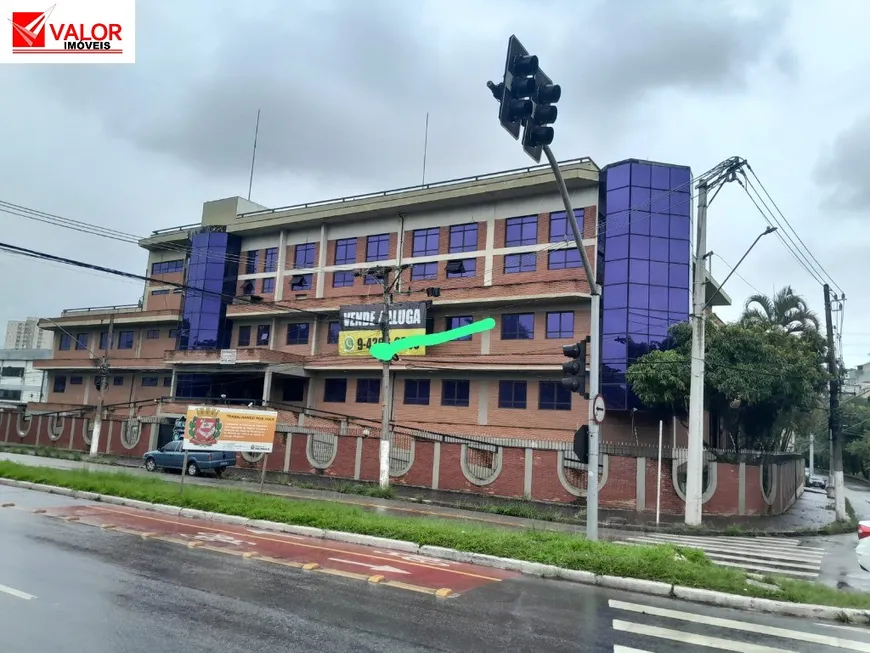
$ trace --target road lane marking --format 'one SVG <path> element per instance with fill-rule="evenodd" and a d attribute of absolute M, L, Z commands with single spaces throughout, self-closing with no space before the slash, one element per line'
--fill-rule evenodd
<path fill-rule="evenodd" d="M 341 554 L 350 555 L 389 562 L 396 562 L 395 559 L 382 556 L 356 552 L 325 546 L 309 544 L 270 537 L 251 535 L 251 539 L 257 539 L 285 544 L 291 546 L 295 546 Z M 232 535 L 236 533 L 227 530 L 205 526 L 192 526 L 175 521 L 143 515 L 132 515 L 126 512 L 102 507 L 94 506 L 93 509 L 123 515 L 137 519 L 145 519 L 162 523 L 171 524 L 176 527 L 180 525 Z M 405 565 L 423 568 L 476 578 L 493 582 L 501 582 L 501 578 L 482 575 L 450 568 L 405 561 Z"/>
<path fill-rule="evenodd" d="M 36 598 L 35 596 L 27 593 L 4 585 L 0 585 L 0 592 L 25 600 L 31 600 Z"/>
<path fill-rule="evenodd" d="M 387 565 L 371 565 L 371 564 L 337 558 L 328 558 L 328 560 L 341 563 L 366 567 L 373 571 L 392 573 L 410 574 L 410 572 Z"/>
<path fill-rule="evenodd" d="M 639 649 L 620 645 L 614 645 L 613 650 L 614 653 L 650 653 L 652 652 L 643 649 Z"/>
<path fill-rule="evenodd" d="M 712 648 L 739 653 L 794 653 L 793 650 L 770 647 L 720 638 L 689 633 L 671 629 L 629 622 L 613 620 L 613 629 L 617 631 L 669 640 L 699 646 Z"/>
<path fill-rule="evenodd" d="M 870 643 L 842 639 L 835 637 L 803 631 L 798 631 L 756 623 L 746 622 L 694 613 L 675 610 L 614 600 L 608 600 L 609 607 L 620 610 L 717 627 L 744 632 L 769 635 L 785 639 L 789 639 L 849 650 L 870 653 Z"/>

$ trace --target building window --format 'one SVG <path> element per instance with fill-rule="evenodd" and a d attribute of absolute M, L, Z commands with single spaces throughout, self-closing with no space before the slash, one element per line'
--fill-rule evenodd
<path fill-rule="evenodd" d="M 271 325 L 259 325 L 257 328 L 257 346 L 268 346 L 270 342 Z"/>
<path fill-rule="evenodd" d="M 278 256 L 278 248 L 269 248 L 265 250 L 264 263 L 264 272 L 274 272 L 277 270 Z"/>
<path fill-rule="evenodd" d="M 439 252 L 439 242 L 440 228 L 428 228 L 426 229 L 418 229 L 413 232 L 412 255 L 413 257 L 437 255 Z"/>
<path fill-rule="evenodd" d="M 411 271 L 411 280 L 432 280 L 437 279 L 437 265 L 436 261 L 431 263 L 413 264 Z"/>
<path fill-rule="evenodd" d="M 153 263 L 152 266 L 152 275 L 156 275 L 169 274 L 183 271 L 184 263 L 184 259 L 175 260 Z"/>
<path fill-rule="evenodd" d="M 506 219 L 506 224 L 505 247 L 513 247 L 536 244 L 537 242 L 537 216 L 526 216 Z"/>
<path fill-rule="evenodd" d="M 22 390 L 14 390 L 0 389 L 0 399 L 10 401 L 21 401 Z"/>
<path fill-rule="evenodd" d="M 550 251 L 548 255 L 548 268 L 552 270 L 555 269 L 562 269 L 579 268 L 582 264 L 582 260 L 579 251 L 575 248 L 571 249 L 566 249 Z"/>
<path fill-rule="evenodd" d="M 343 403 L 346 401 L 347 386 L 347 378 L 327 378 L 324 382 L 324 402 Z"/>
<path fill-rule="evenodd" d="M 72 345 L 72 337 L 66 333 L 62 333 L 60 337 L 58 346 L 58 350 L 70 350 Z"/>
<path fill-rule="evenodd" d="M 305 383 L 304 379 L 298 378 L 286 378 L 282 385 L 282 401 L 287 402 L 295 402 L 300 403 L 304 401 Z"/>
<path fill-rule="evenodd" d="M 276 281 L 275 278 L 264 278 L 262 280 L 261 291 L 263 294 L 267 294 L 274 293 Z"/>
<path fill-rule="evenodd" d="M 177 337 L 178 330 L 176 329 L 169 329 L 169 338 L 174 339 Z"/>
<path fill-rule="evenodd" d="M 153 296 L 167 295 L 171 293 L 169 289 L 159 289 L 157 290 L 152 290 L 150 294 Z"/>
<path fill-rule="evenodd" d="M 478 247 L 478 223 L 469 223 L 471 224 L 456 225 L 450 226 L 449 241 L 449 253 L 470 252 L 477 251 Z"/>
<path fill-rule="evenodd" d="M 566 339 L 574 337 L 574 315 L 573 311 L 567 311 L 565 312 L 548 312 L 546 316 L 546 339 Z"/>
<path fill-rule="evenodd" d="M 537 253 L 525 253 L 523 254 L 517 254 L 505 255 L 504 260 L 504 273 L 509 274 L 527 272 L 532 272 L 536 271 L 536 265 Z"/>
<path fill-rule="evenodd" d="M 539 385 L 539 397 L 538 408 L 541 410 L 571 410 L 572 402 L 571 391 L 558 382 L 548 381 L 542 381 Z"/>
<path fill-rule="evenodd" d="M 471 316 L 452 316 L 446 318 L 446 329 L 447 331 L 471 324 L 473 320 Z M 472 336 L 468 335 L 454 340 L 459 341 L 468 341 L 472 340 Z"/>
<path fill-rule="evenodd" d="M 134 343 L 134 331 L 120 331 L 118 335 L 118 349 L 133 349 Z"/>
<path fill-rule="evenodd" d="M 443 406 L 464 407 L 468 407 L 470 400 L 470 382 L 467 380 L 442 380 L 442 392 L 441 403 Z"/>
<path fill-rule="evenodd" d="M 328 323 L 327 340 L 327 344 L 337 344 L 339 341 L 340 323 L 336 321 L 332 321 Z"/>
<path fill-rule="evenodd" d="M 150 329 L 146 331 L 146 339 L 159 339 L 160 335 L 160 330 L 158 329 Z"/>
<path fill-rule="evenodd" d="M 101 332 L 99 338 L 99 350 L 106 350 L 108 346 L 108 332 Z"/>
<path fill-rule="evenodd" d="M 89 338 L 88 334 L 77 334 L 76 339 L 75 350 L 88 350 L 88 344 Z"/>
<path fill-rule="evenodd" d="M 141 380 L 141 385 L 144 387 L 154 387 L 158 386 L 158 377 L 154 376 L 143 376 Z"/>
<path fill-rule="evenodd" d="M 367 240 L 366 255 L 366 261 L 371 262 L 385 260 L 389 258 L 389 234 L 380 234 L 376 235 L 368 236 Z"/>
<path fill-rule="evenodd" d="M 313 275 L 309 273 L 309 274 L 294 275 L 291 277 L 290 284 L 291 290 L 296 291 L 301 291 L 310 290 L 312 287 L 312 283 Z"/>
<path fill-rule="evenodd" d="M 426 379 L 417 380 L 411 379 L 405 379 L 404 403 L 412 405 L 429 405 L 430 395 L 430 380 Z"/>
<path fill-rule="evenodd" d="M 335 265 L 344 265 L 356 263 L 357 238 L 347 238 L 335 241 Z"/>
<path fill-rule="evenodd" d="M 251 326 L 249 325 L 238 326 L 237 347 L 246 347 L 250 346 L 251 332 Z"/>
<path fill-rule="evenodd" d="M 380 403 L 380 389 L 381 383 L 380 379 L 357 379 L 356 400 L 357 403 Z"/>
<path fill-rule="evenodd" d="M 170 376 L 166 376 L 168 377 L 163 377 L 163 381 L 162 383 L 164 387 L 170 387 L 171 389 L 172 381 L 172 377 Z"/>
<path fill-rule="evenodd" d="M 4 367 L 0 372 L 0 376 L 10 378 L 8 377 L 17 378 L 23 378 L 24 376 L 25 369 L 21 367 Z"/>
<path fill-rule="evenodd" d="M 246 259 L 245 274 L 254 274 L 258 272 L 259 250 L 253 250 L 246 252 Z"/>
<path fill-rule="evenodd" d="M 122 376 L 114 376 L 113 379 L 113 385 L 116 386 L 123 386 L 124 381 L 124 377 Z"/>
<path fill-rule="evenodd" d="M 314 243 L 308 243 L 304 244 L 300 244 L 295 246 L 295 254 L 294 265 L 295 269 L 308 269 L 314 267 L 315 246 Z"/>
<path fill-rule="evenodd" d="M 525 381 L 499 381 L 499 397 L 498 402 L 499 408 L 526 409 L 527 385 Z"/>
<path fill-rule="evenodd" d="M 308 344 L 309 339 L 310 327 L 310 323 L 290 323 L 287 328 L 287 332 L 286 345 L 303 345 Z"/>
<path fill-rule="evenodd" d="M 550 214 L 550 225 L 549 242 L 570 242 L 575 241 L 573 231 L 568 222 L 566 212 L 554 212 Z M 574 214 L 581 232 L 583 233 L 584 209 L 575 209 Z"/>
<path fill-rule="evenodd" d="M 472 258 L 470 259 L 462 259 L 449 261 L 446 268 L 446 276 L 448 279 L 457 278 L 468 278 L 476 276 L 476 259 Z M 455 270 L 451 267 L 451 263 L 454 267 L 457 264 L 461 264 L 461 268 L 459 270 Z"/>
<path fill-rule="evenodd" d="M 78 376 L 70 376 L 69 381 L 70 385 L 82 385 L 83 383 L 83 378 L 84 377 L 76 375 Z"/>
<path fill-rule="evenodd" d="M 521 314 L 502 314 L 501 340 L 534 339 L 534 313 L 523 313 Z"/>
<path fill-rule="evenodd" d="M 381 283 L 381 279 L 376 276 L 367 274 L 364 277 L 364 283 L 367 285 L 373 285 Z"/>
<path fill-rule="evenodd" d="M 62 375 L 56 375 L 54 378 L 53 387 L 53 391 L 57 393 L 61 393 L 65 392 L 66 386 L 66 376 Z"/>
<path fill-rule="evenodd" d="M 333 273 L 333 287 L 352 287 L 354 284 L 354 276 L 353 272 L 347 271 L 342 271 Z"/>

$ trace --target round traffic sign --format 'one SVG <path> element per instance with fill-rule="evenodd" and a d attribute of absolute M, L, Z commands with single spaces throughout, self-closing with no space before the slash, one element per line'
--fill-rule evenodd
<path fill-rule="evenodd" d="M 606 413 L 605 401 L 602 395 L 598 393 L 593 400 L 593 419 L 597 425 L 598 424 L 602 423 L 605 417 Z"/>

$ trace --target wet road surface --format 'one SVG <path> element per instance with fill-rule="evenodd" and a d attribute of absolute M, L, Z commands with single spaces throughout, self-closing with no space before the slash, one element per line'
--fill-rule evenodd
<path fill-rule="evenodd" d="M 252 557 L 228 554 L 234 540 L 257 542 L 255 533 L 231 535 L 191 548 L 180 533 L 192 533 L 185 519 L 170 534 L 177 542 L 102 527 L 93 503 L 0 486 L 0 507 L 0 629 L 3 653 L 34 653 L 83 650 L 89 653 L 220 652 L 360 653 L 485 652 L 671 651 L 723 650 L 768 652 L 870 651 L 870 632 L 859 627 L 765 616 L 552 581 L 510 577 L 478 583 L 449 598 L 346 576 L 313 572 Z M 299 550 L 298 544 L 281 542 L 269 554 Z M 494 575 L 490 568 L 462 566 L 482 576 Z M 135 530 L 137 516 L 124 516 L 125 529 Z M 415 565 L 391 561 L 385 565 L 410 571 Z M 344 552 L 346 559 L 366 559 L 357 551 Z M 425 585 L 426 570 L 413 579 Z M 442 584 L 440 575 L 429 586 Z"/>

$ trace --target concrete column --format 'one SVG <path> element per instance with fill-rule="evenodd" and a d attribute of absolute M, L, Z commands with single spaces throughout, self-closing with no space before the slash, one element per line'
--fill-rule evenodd
<path fill-rule="evenodd" d="M 431 488 L 436 491 L 439 487 L 440 465 L 441 442 L 434 442 L 433 461 L 432 479 Z"/>
<path fill-rule="evenodd" d="M 324 292 L 325 274 L 324 269 L 326 265 L 327 257 L 328 236 L 326 224 L 322 224 L 320 234 L 318 262 L 317 263 L 318 269 L 316 275 L 316 281 L 315 298 L 324 298 Z"/>
<path fill-rule="evenodd" d="M 491 353 L 491 330 L 488 330 L 481 333 L 481 355 L 487 355 Z"/>
<path fill-rule="evenodd" d="M 286 232 L 282 230 L 279 234 L 278 254 L 277 261 L 276 284 L 274 297 L 275 301 L 279 301 L 283 300 L 284 289 L 286 280 L 284 274 L 286 266 Z"/>
<path fill-rule="evenodd" d="M 486 221 L 485 259 L 484 263 L 483 282 L 483 286 L 492 286 L 493 282 L 493 273 L 494 257 L 493 253 L 494 247 L 495 216 L 494 213 Z"/>
<path fill-rule="evenodd" d="M 83 404 L 87 405 L 89 397 L 90 390 L 92 383 L 87 380 L 83 380 L 83 382 L 85 385 L 83 399 Z M 84 377 L 86 379 L 89 377 Z"/>
<path fill-rule="evenodd" d="M 266 402 L 270 401 L 272 387 L 273 373 L 271 370 L 267 370 L 264 375 L 263 394 L 262 401 Z"/>
<path fill-rule="evenodd" d="M 533 469 L 534 465 L 533 450 L 529 448 L 525 448 L 524 481 L 524 498 L 528 500 L 532 498 Z"/>
<path fill-rule="evenodd" d="M 272 318 L 270 329 L 269 348 L 271 350 L 276 349 L 277 340 L 278 334 L 277 335 L 278 327 L 278 318 Z"/>
<path fill-rule="evenodd" d="M 739 465 L 738 488 L 738 515 L 746 515 L 746 462 L 740 462 Z"/>
<path fill-rule="evenodd" d="M 646 510 L 645 493 L 646 487 L 645 483 L 646 475 L 646 458 L 642 457 L 638 457 L 636 460 L 636 509 L 638 512 L 642 512 Z"/>
<path fill-rule="evenodd" d="M 174 398 L 176 396 L 177 388 L 177 369 L 173 368 L 171 377 L 170 396 Z"/>
<path fill-rule="evenodd" d="M 310 332 L 311 341 L 310 345 L 311 347 L 310 351 L 312 356 L 318 355 L 320 353 L 319 332 L 319 328 L 322 320 L 315 319 L 311 325 L 311 334 Z"/>
<path fill-rule="evenodd" d="M 285 473 L 289 473 L 290 469 L 293 434 L 288 432 L 286 435 L 286 445 L 285 450 L 284 465 L 283 469 Z"/>
<path fill-rule="evenodd" d="M 363 438 L 359 437 L 355 438 L 356 444 L 355 454 L 354 473 L 354 480 L 359 480 L 361 476 L 361 468 L 363 449 Z"/>
<path fill-rule="evenodd" d="M 478 381 L 472 380 L 471 383 L 477 383 L 478 389 L 478 425 L 488 425 L 488 407 L 490 382 L 486 379 L 482 379 Z"/>

